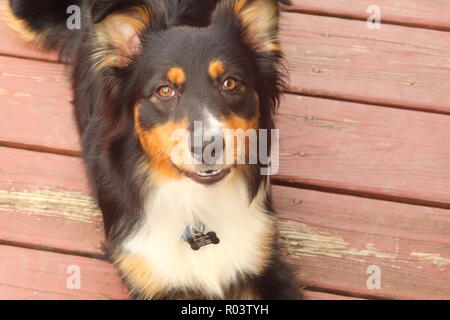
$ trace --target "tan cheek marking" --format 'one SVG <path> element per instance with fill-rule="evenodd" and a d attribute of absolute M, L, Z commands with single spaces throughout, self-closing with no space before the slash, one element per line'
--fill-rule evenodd
<path fill-rule="evenodd" d="M 146 299 L 151 299 L 160 298 L 165 292 L 164 287 L 160 280 L 153 274 L 151 269 L 143 259 L 136 255 L 126 253 L 128 254 L 121 254 L 114 259 L 115 264 L 132 287 L 140 293 L 144 295 Z"/>
<path fill-rule="evenodd" d="M 172 152 L 180 141 L 172 140 L 172 135 L 175 130 L 188 128 L 185 120 L 177 123 L 170 121 L 164 124 L 159 125 L 149 130 L 144 130 L 140 124 L 139 117 L 141 106 L 136 106 L 134 111 L 135 125 L 135 131 L 145 152 L 149 157 L 149 165 L 152 169 L 152 172 L 157 174 L 155 178 L 166 180 L 169 179 L 179 179 L 182 177 L 178 171 L 174 166 L 170 158 Z"/>
<path fill-rule="evenodd" d="M 224 73 L 225 69 L 223 62 L 219 60 L 215 60 L 211 62 L 209 66 L 208 71 L 209 74 L 212 79 L 216 79 Z"/>
<path fill-rule="evenodd" d="M 239 13 L 243 8 L 246 5 L 247 1 L 248 0 L 235 0 L 234 5 L 233 3 L 233 8 L 235 13 Z"/>
<path fill-rule="evenodd" d="M 150 99 L 150 100 L 153 104 L 157 104 L 157 103 L 161 102 L 159 99 L 154 96 L 153 95 Z"/>
<path fill-rule="evenodd" d="M 169 81 L 175 84 L 179 85 L 183 84 L 186 80 L 186 76 L 184 71 L 181 68 L 177 67 L 173 67 L 167 72 L 166 76 Z"/>
<path fill-rule="evenodd" d="M 234 130 L 241 129 L 245 131 L 249 129 L 258 129 L 259 125 L 258 126 L 259 118 L 259 114 L 249 119 L 244 118 L 234 114 L 234 115 L 231 116 L 226 118 L 222 118 L 222 122 L 227 129 L 232 129 Z"/>

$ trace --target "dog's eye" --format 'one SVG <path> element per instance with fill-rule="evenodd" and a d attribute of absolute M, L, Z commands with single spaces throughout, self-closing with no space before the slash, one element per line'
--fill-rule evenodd
<path fill-rule="evenodd" d="M 240 84 L 241 83 L 237 80 L 233 78 L 228 78 L 223 82 L 222 86 L 224 90 L 230 92 L 234 91 L 239 88 Z"/>
<path fill-rule="evenodd" d="M 162 86 L 158 88 L 157 91 L 158 96 L 162 97 L 163 98 L 169 98 L 175 96 L 175 90 L 169 86 Z"/>

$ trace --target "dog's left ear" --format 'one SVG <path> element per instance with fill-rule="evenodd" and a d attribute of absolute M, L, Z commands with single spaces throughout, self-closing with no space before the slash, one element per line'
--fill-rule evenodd
<path fill-rule="evenodd" d="M 222 0 L 218 5 L 213 16 L 213 23 L 220 25 L 230 25 L 230 17 L 237 18 L 242 28 L 244 41 L 254 49 L 259 52 L 276 52 L 280 51 L 280 47 L 278 37 L 278 31 L 279 9 L 277 0 Z"/>
<path fill-rule="evenodd" d="M 95 68 L 101 70 L 110 67 L 123 67 L 129 65 L 134 58 L 140 53 L 142 45 L 141 38 L 142 33 L 151 23 L 151 14 L 149 9 L 144 4 L 127 6 L 121 5 L 125 1 L 109 1 L 106 4 L 105 1 L 97 0 L 94 4 L 91 11 L 93 23 L 95 45 L 97 49 L 93 57 L 95 61 Z"/>

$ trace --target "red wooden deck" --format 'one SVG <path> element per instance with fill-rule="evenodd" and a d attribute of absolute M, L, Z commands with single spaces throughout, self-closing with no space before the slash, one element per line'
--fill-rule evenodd
<path fill-rule="evenodd" d="M 306 296 L 311 299 L 391 298 L 396 299 L 450 299 L 450 1 L 404 0 L 377 0 L 382 16 L 382 30 L 369 30 L 366 25 L 368 0 L 295 0 L 295 6 L 284 11 L 282 39 L 289 63 L 291 82 L 278 116 L 281 136 L 281 170 L 275 181 L 275 205 L 278 210 L 284 252 L 298 269 L 298 278 L 306 287 Z M 7 26 L 0 11 L 0 299 L 111 299 L 126 298 L 127 294 L 110 264 L 103 260 L 101 251 L 102 229 L 99 213 L 90 197 L 79 154 L 79 145 L 71 113 L 71 94 L 63 66 L 55 63 L 55 55 L 43 53 L 21 43 Z M 381 271 L 381 289 L 367 288 L 367 267 L 377 265 Z M 67 289 L 68 267 L 78 265 L 81 271 L 81 289 Z"/>

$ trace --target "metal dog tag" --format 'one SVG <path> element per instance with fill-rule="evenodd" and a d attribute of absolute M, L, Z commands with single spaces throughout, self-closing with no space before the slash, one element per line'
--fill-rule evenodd
<path fill-rule="evenodd" d="M 198 224 L 186 226 L 185 230 L 183 234 L 183 239 L 190 244 L 192 250 L 197 251 L 202 247 L 211 244 L 218 244 L 220 241 L 215 232 L 209 232 L 205 234 L 204 231 L 205 226 L 201 223 L 196 223 Z"/>

